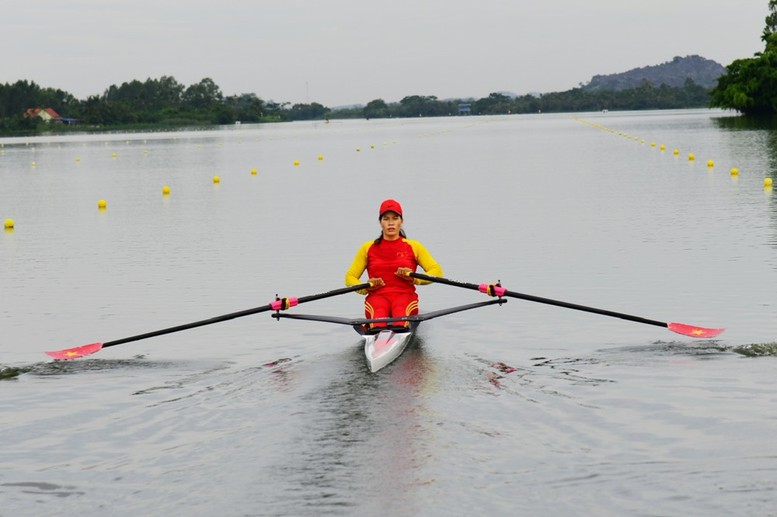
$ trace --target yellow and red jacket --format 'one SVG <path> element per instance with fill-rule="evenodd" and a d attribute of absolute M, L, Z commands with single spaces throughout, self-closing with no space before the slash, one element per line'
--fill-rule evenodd
<path fill-rule="evenodd" d="M 413 278 L 413 283 L 408 282 L 395 275 L 397 268 L 406 267 L 416 271 L 418 265 L 430 276 L 442 276 L 443 272 L 441 267 L 420 242 L 405 238 L 400 238 L 393 241 L 382 239 L 376 244 L 373 240 L 366 242 L 359 248 L 354 259 L 345 276 L 345 284 L 350 286 L 362 283 L 360 278 L 366 269 L 370 278 L 382 278 L 385 284 L 380 290 L 381 294 L 388 295 L 395 293 L 402 293 L 415 292 L 415 285 L 427 284 L 431 282 Z M 361 294 L 367 294 L 366 290 L 356 291 Z"/>

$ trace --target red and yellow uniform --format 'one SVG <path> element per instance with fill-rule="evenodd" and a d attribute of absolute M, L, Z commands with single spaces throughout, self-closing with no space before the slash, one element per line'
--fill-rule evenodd
<path fill-rule="evenodd" d="M 394 240 L 381 239 L 364 243 L 357 252 L 353 262 L 345 275 L 345 283 L 350 286 L 361 283 L 360 278 L 366 269 L 370 278 L 382 278 L 385 285 L 371 292 L 357 291 L 361 294 L 368 294 L 365 303 L 365 317 L 370 318 L 397 317 L 418 314 L 418 297 L 414 286 L 431 283 L 413 278 L 403 278 L 395 274 L 399 267 L 408 268 L 415 272 L 419 265 L 428 275 L 442 276 L 443 272 L 440 266 L 420 242 L 405 238 Z"/>

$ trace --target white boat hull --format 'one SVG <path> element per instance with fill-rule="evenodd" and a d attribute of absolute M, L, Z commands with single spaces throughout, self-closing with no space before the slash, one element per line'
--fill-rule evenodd
<path fill-rule="evenodd" d="M 365 340 L 364 349 L 366 359 L 371 372 L 376 372 L 390 364 L 401 355 L 415 333 L 415 327 L 410 330 L 402 332 L 396 332 L 393 330 L 384 330 L 376 334 L 370 334 L 364 335 Z"/>

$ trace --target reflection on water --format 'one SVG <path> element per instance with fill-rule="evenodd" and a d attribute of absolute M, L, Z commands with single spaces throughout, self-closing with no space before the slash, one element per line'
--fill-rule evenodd
<path fill-rule="evenodd" d="M 86 492 L 78 490 L 72 486 L 66 486 L 43 482 L 38 482 L 30 481 L 26 482 L 0 483 L 0 487 L 4 487 L 10 491 L 17 491 L 24 494 L 50 496 L 63 498 L 77 495 L 84 496 Z M 1 493 L 6 490 L 0 490 Z"/>
<path fill-rule="evenodd" d="M 425 461 L 425 436 L 423 420 L 418 418 L 428 412 L 424 401 L 434 374 L 432 365 L 424 353 L 424 340 L 416 336 L 400 359 L 377 375 L 370 374 L 360 347 L 355 347 L 343 356 L 345 360 L 340 368 L 325 385 L 304 396 L 300 401 L 304 415 L 290 439 L 299 444 L 293 455 L 284 457 L 282 464 L 272 467 L 283 481 L 283 490 L 275 495 L 275 510 L 291 514 L 302 508 L 311 513 L 326 513 L 346 508 L 360 508 L 360 513 L 388 513 L 409 511 L 405 501 L 413 498 L 414 487 L 418 484 L 417 473 Z"/>

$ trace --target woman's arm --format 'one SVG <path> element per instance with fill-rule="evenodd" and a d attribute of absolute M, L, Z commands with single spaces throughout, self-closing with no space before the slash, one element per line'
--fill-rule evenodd
<path fill-rule="evenodd" d="M 362 282 L 360 279 L 362 275 L 367 268 L 367 253 L 373 242 L 372 241 L 368 241 L 359 248 L 350 267 L 348 269 L 345 275 L 345 284 L 348 286 L 357 285 Z M 363 294 L 367 294 L 367 290 L 360 290 L 356 293 Z"/>
<path fill-rule="evenodd" d="M 427 275 L 443 277 L 443 272 L 442 268 L 423 245 L 417 241 L 410 240 L 411 247 L 413 248 L 416 258 L 417 263 L 421 266 Z M 432 282 L 414 278 L 414 284 L 423 285 L 431 283 Z"/>

